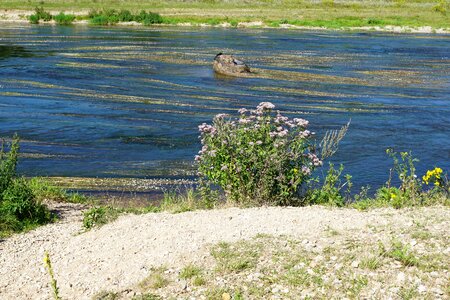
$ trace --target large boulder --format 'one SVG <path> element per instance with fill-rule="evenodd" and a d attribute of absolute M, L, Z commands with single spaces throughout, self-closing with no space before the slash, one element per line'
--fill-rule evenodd
<path fill-rule="evenodd" d="M 250 68 L 242 61 L 237 59 L 233 56 L 220 53 L 215 56 L 213 64 L 213 68 L 216 73 L 218 73 L 230 76 L 244 76 L 251 73 Z"/>

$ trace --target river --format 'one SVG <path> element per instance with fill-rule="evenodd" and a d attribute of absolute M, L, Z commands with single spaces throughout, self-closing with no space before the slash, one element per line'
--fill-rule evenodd
<path fill-rule="evenodd" d="M 392 162 L 384 151 L 391 146 L 397 151 L 410 151 L 421 161 L 417 163 L 419 175 L 436 165 L 448 171 L 450 167 L 450 35 L 401 34 L 366 32 L 307 31 L 275 29 L 239 29 L 160 27 L 107 27 L 32 25 L 1 23 L 0 28 L 0 137 L 10 137 L 16 132 L 20 135 L 23 155 L 18 169 L 23 175 L 158 178 L 191 178 L 195 173 L 193 159 L 200 147 L 197 126 L 203 122 L 208 122 L 218 113 L 234 113 L 241 107 L 251 108 L 263 101 L 273 102 L 278 109 L 290 116 L 307 118 L 319 139 L 327 129 L 337 129 L 351 119 L 350 129 L 333 161 L 345 165 L 345 173 L 350 173 L 357 187 L 367 185 L 378 187 L 386 182 Z M 253 78 L 225 78 L 214 75 L 211 65 L 214 55 L 221 52 L 234 54 L 245 61 L 260 75 Z"/>

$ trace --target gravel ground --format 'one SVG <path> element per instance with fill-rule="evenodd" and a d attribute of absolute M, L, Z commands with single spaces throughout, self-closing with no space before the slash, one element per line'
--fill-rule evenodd
<path fill-rule="evenodd" d="M 51 299 L 51 290 L 49 286 L 49 277 L 43 265 L 44 251 L 49 252 L 62 298 L 67 299 L 89 299 L 100 291 L 123 291 L 136 284 L 148 275 L 150 268 L 163 265 L 175 268 L 180 268 L 191 262 L 199 262 L 208 258 L 210 246 L 222 241 L 232 242 L 253 237 L 258 234 L 267 234 L 275 236 L 286 235 L 299 240 L 306 239 L 316 241 L 319 248 L 322 234 L 331 229 L 340 232 L 365 232 L 369 228 L 383 227 L 406 228 L 419 219 L 423 220 L 436 219 L 436 230 L 448 238 L 450 209 L 441 207 L 397 210 L 391 209 L 380 209 L 363 212 L 351 209 L 332 209 L 318 206 L 299 208 L 283 208 L 277 207 L 244 209 L 232 208 L 176 214 L 163 213 L 139 215 L 124 215 L 114 222 L 87 232 L 82 232 L 82 207 L 71 204 L 60 204 L 56 208 L 61 212 L 62 220 L 27 233 L 15 235 L 0 242 L 0 299 Z M 442 250 L 450 252 L 449 248 Z"/>

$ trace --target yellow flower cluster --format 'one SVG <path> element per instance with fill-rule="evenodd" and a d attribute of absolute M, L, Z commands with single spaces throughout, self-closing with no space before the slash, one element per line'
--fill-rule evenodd
<path fill-rule="evenodd" d="M 433 177 L 435 179 L 434 184 L 437 186 L 441 185 L 440 184 L 441 175 L 443 171 L 441 168 L 437 167 L 436 168 L 432 170 L 428 170 L 426 174 L 422 178 L 424 183 L 428 185 L 431 179 L 432 181 Z"/>

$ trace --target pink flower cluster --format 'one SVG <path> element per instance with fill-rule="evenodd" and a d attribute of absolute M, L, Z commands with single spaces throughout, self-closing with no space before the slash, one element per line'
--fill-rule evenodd
<path fill-rule="evenodd" d="M 322 166 L 323 162 L 318 158 L 316 154 L 310 153 L 308 153 L 308 157 L 311 161 L 313 165 L 317 167 L 318 166 Z"/>
<path fill-rule="evenodd" d="M 202 123 L 202 124 L 198 126 L 199 131 L 203 134 L 211 134 L 213 137 L 217 131 L 215 127 L 211 125 L 204 123 Z"/>

